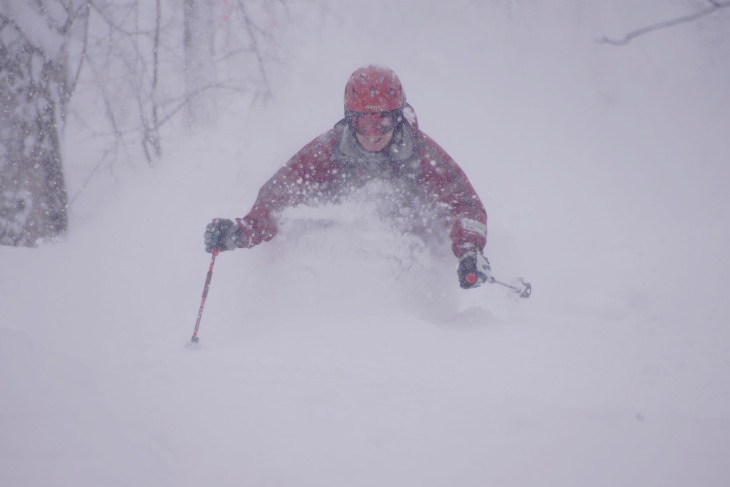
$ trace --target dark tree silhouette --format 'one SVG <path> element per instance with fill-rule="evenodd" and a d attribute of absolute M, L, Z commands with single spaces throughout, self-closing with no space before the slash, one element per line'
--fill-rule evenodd
<path fill-rule="evenodd" d="M 0 4 L 0 153 L 0 244 L 33 247 L 40 241 L 63 235 L 67 229 L 67 196 L 62 167 L 60 136 L 64 111 L 71 93 L 64 42 L 71 31 L 73 23 L 84 14 L 84 8 L 74 8 L 73 2 L 55 2 L 54 9 L 47 8 L 49 2 L 37 2 L 18 8 L 19 12 L 5 3 Z"/>

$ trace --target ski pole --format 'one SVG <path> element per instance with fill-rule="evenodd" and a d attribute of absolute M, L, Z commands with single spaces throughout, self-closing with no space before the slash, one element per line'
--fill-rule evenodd
<path fill-rule="evenodd" d="M 497 280 L 492 277 L 489 281 L 491 283 L 500 285 L 508 288 L 512 290 L 516 293 L 522 298 L 529 298 L 531 294 L 531 285 L 529 282 L 525 282 L 522 278 L 517 278 L 522 285 L 522 287 L 514 286 Z"/>
<path fill-rule="evenodd" d="M 212 278 L 213 269 L 216 257 L 219 252 L 218 248 L 213 248 L 211 252 L 211 260 L 204 287 L 200 306 L 194 330 L 193 334 L 191 338 L 191 342 L 195 343 L 199 342 L 199 338 L 197 336 L 202 316 L 209 288 L 210 283 Z"/>

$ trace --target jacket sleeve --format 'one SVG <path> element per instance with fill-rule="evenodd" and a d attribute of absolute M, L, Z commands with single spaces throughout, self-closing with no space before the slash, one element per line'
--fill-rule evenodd
<path fill-rule="evenodd" d="M 459 257 L 469 250 L 483 251 L 487 240 L 487 214 L 482 202 L 463 171 L 449 155 L 437 144 L 425 134 L 418 131 L 418 143 L 421 160 L 423 183 L 430 197 L 435 199 L 437 204 L 447 215 L 447 224 L 454 254 Z"/>
<path fill-rule="evenodd" d="M 332 157 L 337 138 L 336 129 L 332 129 L 309 143 L 298 152 L 262 186 L 251 211 L 239 221 L 252 235 L 254 244 L 273 238 L 277 231 L 275 214 L 285 208 L 304 203 L 314 204 L 331 192 L 336 182 L 338 171 Z"/>

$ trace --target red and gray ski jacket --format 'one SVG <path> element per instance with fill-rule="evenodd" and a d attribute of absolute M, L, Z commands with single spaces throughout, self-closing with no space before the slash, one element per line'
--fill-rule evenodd
<path fill-rule="evenodd" d="M 283 209 L 301 204 L 314 205 L 337 203 L 355 193 L 376 198 L 378 205 L 389 207 L 387 214 L 404 227 L 425 237 L 450 237 L 453 253 L 459 258 L 467 249 L 483 250 L 486 243 L 487 217 L 483 204 L 463 171 L 447 153 L 429 137 L 419 129 L 412 109 L 408 105 L 404 111 L 404 120 L 397 128 L 388 147 L 378 153 L 370 153 L 361 148 L 345 120 L 341 120 L 332 129 L 313 140 L 292 157 L 261 189 L 251 211 L 239 222 L 250 238 L 241 245 L 249 247 L 270 239 L 275 235 L 277 214 Z"/>

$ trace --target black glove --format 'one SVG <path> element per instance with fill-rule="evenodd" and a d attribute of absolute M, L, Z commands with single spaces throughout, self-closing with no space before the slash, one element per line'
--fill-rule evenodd
<path fill-rule="evenodd" d="M 214 247 L 220 251 L 235 250 L 241 241 L 241 227 L 229 219 L 215 219 L 208 224 L 204 235 L 205 251 L 210 253 Z"/>
<path fill-rule="evenodd" d="M 487 282 L 492 281 L 491 268 L 488 259 L 483 256 L 481 252 L 469 251 L 461 256 L 458 269 L 458 276 L 461 288 L 465 289 L 476 288 Z"/>

